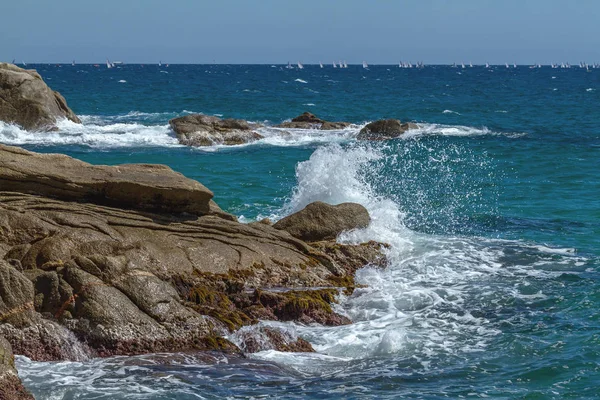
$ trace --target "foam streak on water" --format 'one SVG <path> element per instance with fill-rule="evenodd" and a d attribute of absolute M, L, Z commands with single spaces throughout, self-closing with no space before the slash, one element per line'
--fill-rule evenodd
<path fill-rule="evenodd" d="M 175 147 L 180 146 L 174 133 L 168 125 L 168 119 L 191 113 L 185 109 L 182 113 L 149 113 L 134 111 L 121 115 L 106 116 L 88 115 L 81 116 L 82 125 L 66 120 L 58 121 L 58 130 L 49 132 L 28 132 L 16 126 L 0 122 L 0 143 L 12 145 L 68 146 L 73 145 L 101 149 L 161 147 Z M 333 143 L 342 143 L 353 140 L 365 124 L 351 125 L 345 129 L 322 131 L 318 129 L 286 129 L 276 128 L 269 125 L 257 130 L 264 138 L 255 142 L 236 146 L 217 145 L 198 149 L 208 151 L 217 151 L 224 147 L 242 147 L 264 145 L 283 147 Z M 409 139 L 421 136 L 475 136 L 497 134 L 484 127 L 481 128 L 421 123 L 418 129 L 411 130 L 400 138 Z"/>

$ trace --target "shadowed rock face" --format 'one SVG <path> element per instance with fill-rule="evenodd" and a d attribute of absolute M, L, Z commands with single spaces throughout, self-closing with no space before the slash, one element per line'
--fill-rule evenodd
<path fill-rule="evenodd" d="M 14 352 L 38 360 L 76 359 L 91 355 L 132 354 L 207 349 L 239 352 L 239 348 L 222 337 L 227 333 L 260 319 L 289 320 L 333 325 L 350 322 L 330 309 L 338 289 L 308 290 L 314 287 L 339 287 L 350 290 L 354 287 L 353 274 L 356 268 L 381 257 L 380 244 L 349 246 L 323 243 L 313 246 L 265 223 L 242 224 L 220 210 L 211 199 L 213 193 L 197 182 L 189 180 L 165 167 L 140 165 L 109 167 L 93 166 L 61 155 L 42 155 L 0 145 L 0 332 L 11 344 Z M 279 340 L 271 333 L 275 347 L 280 342 L 283 349 L 308 349 L 302 341 L 295 344 Z M 367 223 L 359 210 L 351 207 L 361 226 Z M 282 292 L 274 288 L 294 289 Z"/>
<path fill-rule="evenodd" d="M 23 387 L 14 365 L 14 358 L 11 347 L 7 340 L 0 336 L 0 399 L 13 400 L 34 400 L 33 396 Z"/>
<path fill-rule="evenodd" d="M 218 144 L 231 145 L 236 145 L 251 142 L 263 138 L 263 136 L 254 131 L 261 126 L 257 124 L 250 124 L 245 120 L 227 119 L 223 120 L 213 116 L 208 116 L 200 114 L 193 114 L 172 119 L 168 122 L 175 132 L 180 143 L 185 145 L 194 146 L 210 146 Z"/>
<path fill-rule="evenodd" d="M 344 203 L 337 205 L 332 205 L 321 202 L 315 202 L 308 205 L 303 209 L 278 221 L 273 227 L 280 230 L 285 230 L 295 237 L 308 242 L 312 242 L 324 240 L 333 240 L 343 231 L 367 227 L 370 222 L 370 217 L 367 210 L 361 204 L 351 203 Z"/>
<path fill-rule="evenodd" d="M 74 122 L 80 123 L 79 118 L 69 109 L 64 98 L 57 92 L 51 90 L 44 82 L 39 74 L 34 70 L 25 70 L 14 65 L 0 62 L 0 120 L 18 125 L 27 130 L 55 130 L 57 120 L 66 118 Z"/>
<path fill-rule="evenodd" d="M 323 120 L 308 112 L 304 112 L 304 113 L 297 117 L 292 119 L 290 122 L 285 122 L 276 126 L 280 128 L 307 129 L 315 129 L 326 130 L 343 129 L 347 127 L 352 124 L 345 122 L 332 122 Z"/>
<path fill-rule="evenodd" d="M 419 127 L 415 124 L 411 123 L 402 123 L 398 120 L 394 119 L 388 119 L 386 120 L 378 120 L 366 125 L 359 133 L 356 139 L 363 140 L 386 140 L 395 138 L 401 135 L 410 129 L 415 129 Z"/>

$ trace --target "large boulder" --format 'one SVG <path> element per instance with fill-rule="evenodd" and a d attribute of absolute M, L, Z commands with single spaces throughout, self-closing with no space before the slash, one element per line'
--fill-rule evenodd
<path fill-rule="evenodd" d="M 228 351 L 240 350 L 224 336 L 241 327 L 265 319 L 334 325 L 350 322 L 330 308 L 339 288 L 352 289 L 355 266 L 369 262 L 371 251 L 354 246 L 321 246 L 322 250 L 264 223 L 242 224 L 224 213 L 206 212 L 218 207 L 210 199 L 213 194 L 197 182 L 185 178 L 164 167 L 136 166 L 97 167 L 64 156 L 35 154 L 14 147 L 0 146 L 0 334 L 9 341 L 14 352 L 38 360 L 79 359 L 88 356 L 213 349 Z M 347 217 L 356 214 L 351 224 L 340 222 L 335 230 L 365 226 L 369 221 L 354 206 L 334 206 Z M 330 287 L 325 291 L 314 291 L 314 287 Z M 186 197 L 192 200 L 182 204 L 178 199 Z M 282 294 L 278 288 L 295 288 Z M 332 238 L 336 234 L 319 235 Z"/>
<path fill-rule="evenodd" d="M 261 125 L 255 124 L 251 124 L 244 120 L 230 119 L 221 119 L 217 117 L 198 114 L 191 114 L 181 117 L 171 119 L 169 123 L 181 144 L 192 146 L 209 146 L 221 144 L 228 145 L 236 145 L 251 142 L 264 137 L 255 131 Z"/>
<path fill-rule="evenodd" d="M 304 113 L 288 122 L 285 122 L 276 126 L 276 127 L 281 128 L 304 129 L 308 129 L 331 130 L 343 129 L 347 127 L 352 124 L 345 122 L 332 122 L 323 120 L 317 117 L 313 114 L 308 112 L 304 112 Z"/>
<path fill-rule="evenodd" d="M 0 63 L 0 120 L 6 122 L 18 125 L 27 130 L 55 130 L 57 121 L 64 118 L 80 123 L 79 119 L 68 106 L 64 98 L 57 92 L 50 89 L 35 70 L 26 70 L 9 63 Z"/>
<path fill-rule="evenodd" d="M 337 205 L 332 205 L 318 201 L 308 205 L 303 209 L 278 221 L 273 227 L 280 230 L 285 230 L 295 237 L 305 241 L 312 242 L 335 239 L 342 231 L 364 228 L 370 223 L 370 217 L 366 208 L 359 204 L 353 203 L 344 203 Z"/>
<path fill-rule="evenodd" d="M 220 211 L 212 201 L 213 193 L 199 182 L 188 179 L 166 166 L 159 165 L 132 164 L 116 166 L 95 166 L 67 156 L 58 154 L 40 154 L 27 151 L 20 148 L 0 145 L 0 186 L 2 190 L 33 194 L 73 201 L 83 201 L 144 210 L 155 210 L 176 213 L 184 212 L 198 215 L 202 215 Z"/>
<path fill-rule="evenodd" d="M 385 120 L 378 120 L 368 124 L 359 132 L 357 139 L 362 140 L 386 140 L 396 138 L 409 130 L 419 128 L 415 123 L 402 123 L 398 120 L 394 119 L 387 119 Z"/>

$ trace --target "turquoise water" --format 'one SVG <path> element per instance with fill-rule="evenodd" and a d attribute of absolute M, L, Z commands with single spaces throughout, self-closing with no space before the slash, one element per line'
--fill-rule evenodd
<path fill-rule="evenodd" d="M 125 65 L 108 71 L 105 67 L 35 65 L 52 88 L 61 91 L 84 125 L 62 123 L 57 133 L 26 133 L 13 126 L 0 125 L 0 142 L 23 146 L 34 151 L 65 153 L 92 163 L 154 162 L 166 164 L 212 189 L 221 207 L 248 222 L 263 217 L 278 218 L 316 200 L 332 202 L 355 201 L 367 206 L 374 220 L 368 229 L 342 236 L 341 241 L 381 240 L 391 244 L 388 269 L 363 268 L 357 278 L 369 286 L 340 301 L 340 310 L 355 322 L 347 327 L 326 328 L 262 321 L 267 325 L 277 325 L 312 342 L 317 354 L 289 354 L 267 351 L 240 360 L 219 355 L 160 355 L 40 364 L 20 357 L 17 364 L 25 384 L 39 398 L 119 398 L 170 399 L 239 397 L 326 398 L 444 398 L 477 397 L 538 399 L 597 398 L 600 391 L 600 199 L 600 93 L 600 70 L 496 67 L 400 69 L 395 66 L 337 69 L 308 66 L 303 70 L 264 66 Z M 193 111 L 262 122 L 265 139 L 250 145 L 193 149 L 178 145 L 167 120 Z M 404 138 L 383 143 L 357 142 L 354 138 L 362 124 L 385 116 L 418 122 L 421 127 Z M 308 110 L 325 119 L 350 121 L 356 126 L 338 132 L 292 131 L 286 135 L 270 126 Z"/>

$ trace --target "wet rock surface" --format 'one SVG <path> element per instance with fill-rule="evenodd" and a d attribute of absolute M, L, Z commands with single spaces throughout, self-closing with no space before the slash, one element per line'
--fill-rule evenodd
<path fill-rule="evenodd" d="M 350 123 L 346 122 L 334 122 L 323 120 L 317 117 L 313 113 L 305 112 L 289 121 L 275 126 L 281 128 L 304 129 L 334 130 L 339 129 L 343 129 L 351 125 Z"/>
<path fill-rule="evenodd" d="M 362 128 L 357 137 L 358 140 L 387 140 L 396 138 L 411 129 L 418 129 L 417 125 L 413 123 L 403 123 L 395 119 L 387 119 L 385 120 L 379 120 L 368 124 L 363 128 Z"/>
<path fill-rule="evenodd" d="M 14 362 L 14 358 L 10 344 L 6 339 L 0 336 L 0 399 L 13 400 L 34 400 L 33 396 L 24 388 L 17 374 Z"/>

